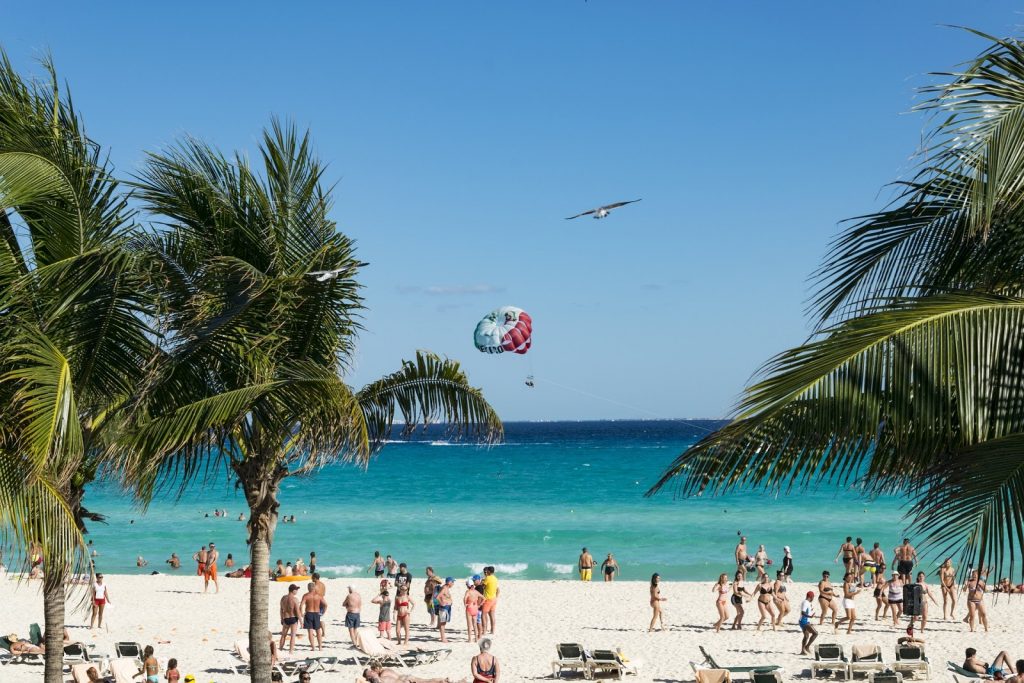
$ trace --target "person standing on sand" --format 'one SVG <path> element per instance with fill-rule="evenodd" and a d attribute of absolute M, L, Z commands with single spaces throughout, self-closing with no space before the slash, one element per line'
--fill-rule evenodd
<path fill-rule="evenodd" d="M 307 586 L 307 592 L 301 600 L 300 609 L 303 614 L 303 628 L 307 630 L 311 650 L 323 650 L 323 642 L 321 636 L 321 615 L 326 612 L 327 604 L 325 599 L 316 591 L 315 584 L 311 582 Z"/>
<path fill-rule="evenodd" d="M 866 550 L 863 545 L 863 539 L 859 537 L 855 539 L 854 555 L 853 572 L 857 578 L 858 582 L 862 582 L 862 577 L 864 570 L 864 565 L 862 557 L 867 554 Z"/>
<path fill-rule="evenodd" d="M 783 570 L 778 570 L 776 580 L 773 586 L 774 593 L 773 593 L 777 615 L 775 625 L 781 626 L 784 618 L 791 610 L 787 592 L 787 585 L 789 578 Z"/>
<path fill-rule="evenodd" d="M 881 612 L 881 618 L 885 618 L 889 609 L 887 594 L 887 583 L 883 572 L 879 570 L 875 573 L 873 594 L 876 601 L 875 620 L 879 620 Z"/>
<path fill-rule="evenodd" d="M 661 607 L 661 603 L 668 600 L 660 596 L 660 574 L 654 573 L 651 579 L 649 600 L 652 611 L 652 618 L 649 626 L 648 633 L 652 632 L 656 623 L 660 625 L 660 630 L 664 630 L 663 617 Z"/>
<path fill-rule="evenodd" d="M 95 627 L 98 619 L 98 626 L 102 629 L 103 614 L 105 605 L 109 602 L 109 592 L 107 587 L 104 583 L 104 579 L 103 574 L 96 574 L 96 580 L 93 584 L 92 589 L 92 611 L 90 623 L 90 628 Z"/>
<path fill-rule="evenodd" d="M 409 593 L 407 585 L 403 584 L 397 588 L 395 601 L 396 627 L 396 635 L 395 639 L 398 644 L 408 644 L 409 634 L 409 627 L 411 615 L 411 611 L 414 605 Z M 403 628 L 405 636 L 404 641 L 402 638 Z"/>
<path fill-rule="evenodd" d="M 943 619 L 953 619 L 957 598 L 957 591 L 955 571 L 950 558 L 947 558 L 940 567 L 939 573 L 940 585 L 943 601 Z M 949 605 L 947 618 L 947 604 Z"/>
<path fill-rule="evenodd" d="M 969 580 L 964 584 L 964 589 L 967 593 L 967 601 L 968 613 L 967 620 L 969 624 L 970 631 L 973 632 L 977 621 L 980 620 L 986 632 L 988 631 L 987 614 L 985 610 L 984 599 L 987 575 L 983 567 L 980 572 L 976 570 L 972 571 Z"/>
<path fill-rule="evenodd" d="M 601 565 L 601 570 L 604 576 L 604 582 L 610 582 L 614 580 L 619 571 L 619 566 L 612 553 L 608 553 L 606 558 Z"/>
<path fill-rule="evenodd" d="M 452 602 L 451 587 L 455 584 L 455 579 L 447 576 L 437 595 L 437 619 L 440 638 L 440 642 L 447 643 L 448 641 L 445 630 L 446 626 L 451 621 L 451 608 Z"/>
<path fill-rule="evenodd" d="M 201 549 L 201 550 L 195 553 L 192 557 L 197 563 L 197 576 L 205 576 L 207 557 L 208 553 L 205 544 Z"/>
<path fill-rule="evenodd" d="M 212 578 L 215 585 L 216 592 L 219 593 L 219 585 L 217 573 L 217 562 L 219 558 L 219 554 L 215 547 L 215 544 L 211 542 L 209 545 L 209 551 L 206 558 L 206 570 L 204 574 L 204 594 L 208 589 L 208 584 Z"/>
<path fill-rule="evenodd" d="M 762 572 L 758 586 L 755 589 L 755 593 L 758 597 L 758 606 L 760 614 L 760 618 L 755 629 L 759 632 L 766 619 L 770 622 L 773 632 L 776 628 L 776 614 L 773 607 L 774 588 L 767 574 Z"/>
<path fill-rule="evenodd" d="M 834 559 L 834 563 L 837 563 L 840 556 L 842 556 L 845 572 L 850 572 L 855 559 L 855 547 L 852 541 L 852 537 L 848 536 L 845 541 L 840 547 Z"/>
<path fill-rule="evenodd" d="M 898 626 L 899 617 L 902 616 L 903 606 L 903 589 L 904 583 L 901 572 L 893 570 L 892 577 L 886 585 L 887 595 L 887 600 L 892 616 L 894 626 Z"/>
<path fill-rule="evenodd" d="M 852 628 L 856 619 L 856 606 L 855 597 L 860 590 L 859 581 L 854 571 L 850 569 L 844 577 L 843 588 L 843 607 L 845 611 L 845 616 L 833 622 L 835 632 L 838 632 L 839 626 L 845 622 L 848 624 L 847 632 L 848 636 L 852 631 Z"/>
<path fill-rule="evenodd" d="M 921 612 L 920 616 L 921 622 L 920 630 L 923 632 L 926 628 L 928 607 L 927 600 L 931 600 L 932 603 L 938 605 L 938 603 L 934 597 L 930 587 L 926 583 L 926 574 L 923 572 L 918 572 L 916 579 L 916 583 L 920 586 L 921 594 Z M 910 616 L 910 624 L 912 628 L 918 616 Z"/>
<path fill-rule="evenodd" d="M 718 619 L 714 626 L 715 632 L 720 632 L 721 626 L 728 619 L 727 607 L 730 590 L 726 573 L 721 573 L 717 582 L 712 588 L 712 592 L 716 597 L 716 607 L 718 614 Z"/>
<path fill-rule="evenodd" d="M 282 627 L 280 639 L 279 649 L 283 650 L 289 634 L 291 638 L 289 653 L 294 653 L 295 641 L 300 613 L 300 606 L 295 594 L 300 588 L 294 583 L 289 585 L 286 595 L 281 598 L 280 605 L 280 616 Z"/>
<path fill-rule="evenodd" d="M 584 547 L 578 560 L 578 565 L 580 580 L 586 582 L 590 582 L 592 577 L 592 570 L 596 562 L 586 547 Z"/>
<path fill-rule="evenodd" d="M 743 585 L 745 575 L 743 571 L 738 570 L 735 575 L 732 587 L 731 603 L 736 610 L 736 615 L 730 630 L 741 630 L 743 617 L 745 612 L 743 603 L 750 598 L 753 594 L 746 591 Z"/>
<path fill-rule="evenodd" d="M 478 624 L 478 617 L 484 598 L 476 589 L 473 579 L 467 579 L 466 584 L 467 590 L 464 598 L 464 602 L 467 625 L 468 642 L 473 642 L 480 639 L 481 635 L 481 630 Z"/>
<path fill-rule="evenodd" d="M 916 550 L 910 543 L 909 538 L 904 538 L 902 545 L 895 548 L 894 553 L 895 563 L 901 579 L 905 583 L 910 583 L 912 579 L 911 575 L 917 558 Z"/>
<path fill-rule="evenodd" d="M 783 571 L 787 577 L 791 577 L 793 573 L 793 559 L 790 546 L 786 545 L 784 548 L 784 554 L 782 562 L 782 567 Z"/>
<path fill-rule="evenodd" d="M 488 566 L 484 568 L 484 576 L 482 580 L 482 584 L 484 601 L 482 608 L 483 633 L 495 634 L 496 619 L 495 616 L 496 606 L 500 593 L 499 583 L 497 578 L 494 574 L 495 570 L 494 566 Z"/>
<path fill-rule="evenodd" d="M 311 577 L 313 583 L 315 587 L 316 592 L 324 599 L 326 595 L 326 586 L 320 577 L 319 573 L 314 572 Z M 324 620 L 322 618 L 319 631 L 320 638 L 326 640 L 325 625 Z M 321 606 L 321 617 L 323 614 L 326 601 L 324 600 Z"/>
<path fill-rule="evenodd" d="M 758 581 L 763 577 L 768 577 L 764 566 L 772 564 L 770 559 L 769 559 L 764 545 L 760 544 L 754 556 L 754 566 L 758 574 Z"/>
<path fill-rule="evenodd" d="M 361 624 L 360 614 L 361 610 L 361 596 L 351 584 L 348 588 L 348 594 L 343 602 L 343 606 L 346 610 L 345 625 L 347 628 L 353 645 L 357 644 L 357 630 Z"/>
<path fill-rule="evenodd" d="M 159 664 L 154 654 L 154 648 L 150 644 L 144 647 L 143 656 L 143 668 L 145 675 L 145 679 L 146 683 L 159 683 Z"/>
<path fill-rule="evenodd" d="M 749 559 L 746 544 L 747 540 L 745 536 L 741 536 L 740 540 L 737 545 L 734 551 L 734 556 L 737 566 L 737 570 L 743 572 L 744 578 L 747 571 L 747 563 Z"/>
<path fill-rule="evenodd" d="M 392 601 L 388 589 L 384 586 L 380 591 L 379 595 L 372 599 L 371 603 L 379 605 L 378 624 L 378 636 L 390 640 Z"/>
<path fill-rule="evenodd" d="M 430 628 L 436 627 L 436 616 L 434 606 L 434 596 L 437 588 L 441 582 L 440 578 L 434 573 L 433 567 L 429 566 L 425 568 L 426 578 L 424 588 L 424 601 L 427 607 L 427 611 L 430 616 Z"/>
<path fill-rule="evenodd" d="M 811 621 L 814 615 L 814 592 L 809 590 L 801 604 L 799 624 L 802 632 L 802 643 L 800 655 L 810 655 L 810 646 L 818 636 L 818 632 L 812 624 Z"/>

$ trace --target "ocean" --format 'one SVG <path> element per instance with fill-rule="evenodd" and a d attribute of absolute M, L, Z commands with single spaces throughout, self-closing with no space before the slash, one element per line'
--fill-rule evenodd
<path fill-rule="evenodd" d="M 319 571 L 327 577 L 363 575 L 376 549 L 406 563 L 417 577 L 428 564 L 443 576 L 466 577 L 490 563 L 506 578 L 549 580 L 574 578 L 578 553 L 585 545 L 599 562 L 611 551 L 619 562 L 622 579 L 647 580 L 656 571 L 666 580 L 714 580 L 720 572 L 734 569 L 732 558 L 738 532 L 747 536 L 751 553 L 762 543 L 776 564 L 781 564 L 783 544 L 792 546 L 797 580 L 814 581 L 823 569 L 837 570 L 833 560 L 846 535 L 863 537 L 866 543 L 880 542 L 887 555 L 903 539 L 905 500 L 893 496 L 866 500 L 856 493 L 833 486 L 776 497 L 757 492 L 740 492 L 721 497 L 675 498 L 670 490 L 648 499 L 643 494 L 677 455 L 722 421 L 653 421 L 506 423 L 506 442 L 490 448 L 444 440 L 442 431 L 433 428 L 410 439 L 395 438 L 366 468 L 337 463 L 307 477 L 286 479 L 281 494 L 281 514 L 296 517 L 296 524 L 279 524 L 270 557 L 291 562 L 316 550 Z M 215 541 L 223 559 L 231 552 L 240 567 L 246 564 L 245 524 L 237 518 L 247 510 L 243 495 L 223 476 L 202 486 L 194 485 L 178 500 L 170 496 L 154 501 L 144 514 L 124 492 L 109 484 L 97 483 L 88 490 L 85 507 L 107 516 L 106 523 L 90 523 L 88 537 L 95 546 L 97 570 L 109 573 L 173 572 L 164 561 L 174 551 L 183 559 L 182 573 L 195 569 L 190 557 L 201 545 Z M 141 554 L 150 565 L 140 570 L 135 561 Z M 214 517 L 214 509 L 227 509 L 227 517 Z"/>

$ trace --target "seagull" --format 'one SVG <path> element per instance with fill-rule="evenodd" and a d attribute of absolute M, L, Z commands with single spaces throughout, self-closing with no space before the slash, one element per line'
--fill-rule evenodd
<path fill-rule="evenodd" d="M 641 199 L 636 200 L 622 201 L 603 206 L 566 218 L 566 220 L 571 220 L 583 216 L 593 214 L 593 219 L 601 219 L 607 217 L 612 210 L 629 204 L 641 201 Z"/>
<path fill-rule="evenodd" d="M 305 274 L 308 276 L 317 276 L 316 279 L 319 282 L 323 282 L 335 279 L 346 269 L 340 267 L 339 269 L 324 271 L 312 271 Z"/>

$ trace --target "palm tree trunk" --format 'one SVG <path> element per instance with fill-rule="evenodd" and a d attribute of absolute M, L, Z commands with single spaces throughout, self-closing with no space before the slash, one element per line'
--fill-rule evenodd
<path fill-rule="evenodd" d="M 63 634 L 65 626 L 65 574 L 58 566 L 47 567 L 43 587 L 44 606 L 45 650 L 45 660 L 44 679 L 45 683 L 63 683 Z"/>
<path fill-rule="evenodd" d="M 275 463 L 275 458 L 264 459 L 252 458 L 236 465 L 235 470 L 243 487 L 250 508 L 249 533 L 251 578 L 250 589 L 249 645 L 250 651 L 250 676 L 252 683 L 271 683 L 271 653 L 268 618 L 269 582 L 269 558 L 278 516 L 279 502 L 277 497 L 280 483 L 287 474 L 287 470 L 278 466 L 259 466 L 268 461 Z"/>

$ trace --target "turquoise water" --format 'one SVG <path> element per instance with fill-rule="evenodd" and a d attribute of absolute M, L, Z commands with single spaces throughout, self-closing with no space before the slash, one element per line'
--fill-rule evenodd
<path fill-rule="evenodd" d="M 466 576 L 486 564 L 496 565 L 499 574 L 510 578 L 554 579 L 571 577 L 581 546 L 587 546 L 598 560 L 613 551 L 626 579 L 647 579 L 656 571 L 669 580 L 711 579 L 730 568 L 738 530 L 748 536 L 751 552 L 762 542 L 778 563 L 785 544 L 793 547 L 797 579 L 814 579 L 823 568 L 835 568 L 832 560 L 845 535 L 862 536 L 867 543 L 878 541 L 888 553 L 903 536 L 903 500 L 894 497 L 867 501 L 847 491 L 827 488 L 791 496 L 770 497 L 757 493 L 741 493 L 719 498 L 674 499 L 670 491 L 648 499 L 642 495 L 679 453 L 719 422 L 613 421 L 599 422 L 507 423 L 505 444 L 491 448 L 449 443 L 438 433 L 421 434 L 416 441 L 390 442 L 366 470 L 350 465 L 333 465 L 309 477 L 286 480 L 281 495 L 283 515 L 296 515 L 297 523 L 279 525 L 271 555 L 287 562 L 316 551 L 322 573 L 330 577 L 362 573 L 376 549 L 407 563 L 416 576 L 429 563 L 442 575 Z M 242 494 L 225 477 L 202 488 L 192 487 L 180 501 L 158 500 L 143 515 L 122 492 L 101 484 L 89 490 L 85 506 L 108 516 L 108 524 L 90 524 L 98 569 L 114 574 L 166 569 L 165 560 L 173 550 L 186 560 L 202 545 L 214 540 L 220 550 L 246 562 L 245 525 L 236 519 L 246 508 Z M 151 563 L 144 571 L 134 567 L 139 554 Z M 212 517 L 214 508 L 227 509 L 227 518 Z"/>

